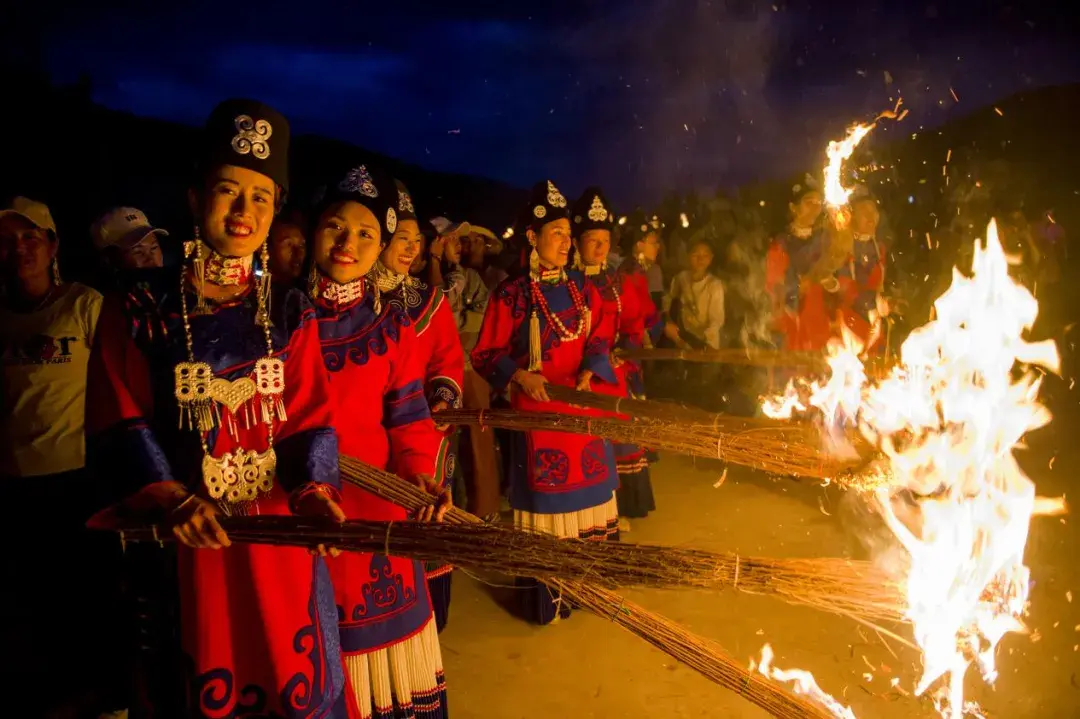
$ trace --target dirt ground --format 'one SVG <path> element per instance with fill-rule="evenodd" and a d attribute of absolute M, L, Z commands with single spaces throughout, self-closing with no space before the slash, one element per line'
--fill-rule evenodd
<path fill-rule="evenodd" d="M 765 717 L 766 713 L 673 660 L 612 623 L 582 611 L 550 627 L 531 627 L 513 615 L 514 589 L 483 585 L 459 571 L 455 576 L 451 620 L 442 637 L 451 711 L 456 719 L 534 717 Z M 919 655 L 894 639 L 882 639 L 851 620 L 783 603 L 773 598 L 686 589 L 631 591 L 626 596 L 722 644 L 732 656 L 747 664 L 767 641 L 776 652 L 776 666 L 812 670 L 822 687 L 850 705 L 858 718 L 936 717 L 932 703 L 889 688 L 889 678 L 900 677 L 899 688 L 910 694 L 918 676 Z M 793 480 L 775 480 L 732 466 L 724 485 L 714 489 L 720 467 L 667 454 L 653 469 L 658 512 L 636 523 L 624 540 L 689 546 L 779 557 L 864 556 L 856 535 L 870 531 L 866 524 L 855 521 L 850 499 L 836 489 Z M 987 717 L 1080 717 L 1080 583 L 1077 578 L 1075 517 L 1033 519 L 1026 558 L 1033 577 L 1029 635 L 1008 635 L 998 647 L 999 677 L 996 688 L 987 688 L 972 670 L 967 676 L 967 697 L 980 703 Z M 1074 480 L 1080 451 L 1072 433 L 1080 391 L 1071 392 L 1061 383 L 1055 388 L 1066 413 L 1032 439 L 1021 459 L 1042 495 L 1061 495 Z M 910 628 L 899 627 L 896 632 L 910 639 Z M 1075 603 L 1066 594 L 1075 590 Z"/>

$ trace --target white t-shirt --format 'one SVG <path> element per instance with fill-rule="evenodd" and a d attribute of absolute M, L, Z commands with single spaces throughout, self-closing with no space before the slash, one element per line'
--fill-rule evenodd
<path fill-rule="evenodd" d="M 85 464 L 85 395 L 88 361 L 103 296 L 94 289 L 72 282 L 50 305 L 38 311 L 23 313 L 0 307 L 0 364 L 2 388 L 0 426 L 0 475 L 24 477 L 58 473 L 82 468 Z"/>
<path fill-rule="evenodd" d="M 669 295 L 665 300 L 665 309 L 670 308 L 671 303 L 676 299 L 680 301 L 680 315 L 677 319 L 684 329 L 701 339 L 711 348 L 716 349 L 720 348 L 720 333 L 725 321 L 724 310 L 724 290 L 722 282 L 714 275 L 707 273 L 704 278 L 696 282 L 692 280 L 690 270 L 685 270 L 676 275 L 672 283 Z"/>

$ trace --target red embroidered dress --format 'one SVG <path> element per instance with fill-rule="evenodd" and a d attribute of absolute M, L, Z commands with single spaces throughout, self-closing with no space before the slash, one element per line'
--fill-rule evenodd
<path fill-rule="evenodd" d="M 766 254 L 766 289 L 773 301 L 774 330 L 777 335 L 777 346 L 791 351 L 810 351 L 822 349 L 831 335 L 830 320 L 826 306 L 825 292 L 820 283 L 812 282 L 804 293 L 800 291 L 801 280 L 810 272 L 821 256 L 825 240 L 821 231 L 804 238 L 797 237 L 789 228 L 778 234 L 773 240 Z"/>
<path fill-rule="evenodd" d="M 528 274 L 499 284 L 486 310 L 478 341 L 471 355 L 473 367 L 498 393 L 506 390 L 515 371 L 528 369 L 530 361 L 529 333 L 530 315 L 536 308 L 539 318 L 543 374 L 549 383 L 573 387 L 581 370 L 592 370 L 597 381 L 615 385 L 617 381 L 610 363 L 610 334 L 605 334 L 606 318 L 600 292 L 579 273 L 571 271 L 567 280 L 554 283 L 533 281 Z M 608 503 L 618 483 L 611 443 L 596 437 L 539 430 L 524 433 L 524 445 L 512 452 L 510 505 L 516 510 L 537 514 L 559 514 L 576 512 Z M 522 410 L 598 416 L 598 412 L 557 402 L 536 402 L 520 390 L 511 393 L 512 407 Z M 575 306 L 574 293 L 591 313 L 590 331 L 572 340 L 563 340 L 550 318 L 557 317 L 570 330 L 581 326 L 582 312 Z M 587 527 L 588 533 L 604 535 L 614 531 L 614 527 Z M 544 302 L 536 302 L 532 293 L 539 292 Z"/>
<path fill-rule="evenodd" d="M 371 285 L 363 279 L 349 285 L 334 285 L 320 276 L 315 302 L 323 363 L 329 376 L 331 404 L 342 453 L 408 479 L 419 474 L 434 475 L 441 435 L 435 431 L 424 392 L 423 372 L 415 326 L 400 304 L 383 301 L 377 313 Z M 441 717 L 446 695 L 437 640 L 434 638 L 433 677 L 410 675 L 404 687 L 394 684 L 394 704 L 379 696 L 375 680 L 359 675 L 387 670 L 365 656 L 418 637 L 427 642 L 432 610 L 421 562 L 412 559 L 348 552 L 330 562 L 338 608 L 341 648 L 354 690 L 362 707 L 373 703 L 372 717 Z M 347 483 L 342 489 L 342 508 L 350 518 L 385 521 L 407 519 L 406 510 Z"/>
<path fill-rule="evenodd" d="M 884 289 L 887 253 L 878 241 L 872 237 L 855 237 L 852 254 L 837 273 L 841 288 L 841 315 L 845 325 L 865 343 L 873 339 L 873 344 L 865 349 L 871 350 L 882 346 L 880 333 L 871 339 L 872 325 L 869 312 L 876 311 L 877 298 Z"/>
<path fill-rule="evenodd" d="M 443 292 L 413 278 L 394 274 L 380 264 L 376 266 L 377 281 L 382 291 L 383 300 L 395 303 L 407 313 L 413 323 L 417 336 L 415 361 L 423 370 L 425 393 L 429 407 L 442 400 L 451 408 L 460 407 L 464 377 L 464 355 L 454 316 Z M 429 581 L 429 591 L 439 629 L 444 627 L 448 614 L 452 565 L 432 562 L 426 564 L 426 575 Z M 454 458 L 451 452 L 450 432 L 440 436 L 435 464 L 435 478 L 445 488 L 449 487 L 453 473 Z"/>
<path fill-rule="evenodd" d="M 182 643 L 190 664 L 190 712 L 198 717 L 281 716 L 343 719 L 348 718 L 331 580 L 325 561 L 300 548 L 239 544 L 218 551 L 178 548 Z M 155 482 L 177 481 L 206 498 L 200 468 L 203 454 L 195 431 L 178 428 L 174 373 L 177 364 L 188 360 L 176 272 L 162 271 L 169 281 L 142 293 L 138 307 L 111 296 L 104 304 L 88 372 L 87 454 L 99 477 L 126 483 L 118 492 L 130 495 Z M 273 424 L 277 471 L 271 490 L 246 506 L 247 513 L 289 514 L 288 494 L 315 481 L 338 488 L 337 441 L 331 425 L 329 384 L 320 366 L 319 340 L 312 305 L 299 291 L 274 286 L 270 297 L 273 355 L 284 363 L 286 420 Z M 266 340 L 257 320 L 253 292 L 190 319 L 194 360 L 210 364 L 215 378 L 231 381 L 252 375 L 255 362 L 266 355 Z M 205 435 L 211 455 L 216 458 L 241 447 L 261 452 L 269 448 L 265 424 L 237 422 L 236 436 L 221 428 Z M 185 302 L 193 308 L 196 299 L 189 293 Z"/>

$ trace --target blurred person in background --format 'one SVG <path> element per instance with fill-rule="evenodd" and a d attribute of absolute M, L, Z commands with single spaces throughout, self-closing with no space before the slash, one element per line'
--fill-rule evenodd
<path fill-rule="evenodd" d="M 789 207 L 789 224 L 773 238 L 765 257 L 766 273 L 765 288 L 773 300 L 773 327 L 778 348 L 792 350 L 813 350 L 822 348 L 830 334 L 830 322 L 826 314 L 821 284 L 805 281 L 825 252 L 825 239 L 818 226 L 823 206 L 823 195 L 816 181 L 807 174 L 803 182 L 793 185 Z"/>
<path fill-rule="evenodd" d="M 886 274 L 887 251 L 877 237 L 880 213 L 877 199 L 862 185 L 853 192 L 850 204 L 850 219 L 848 228 L 839 234 L 850 232 L 851 237 L 848 241 L 847 255 L 835 275 L 840 284 L 838 300 L 839 320 L 863 342 L 867 351 L 884 348 L 886 336 L 883 323 L 888 313 L 888 303 L 884 295 Z"/>
<path fill-rule="evenodd" d="M 158 238 L 167 236 L 168 232 L 162 229 L 153 227 L 144 213 L 140 210 L 130 207 L 119 207 L 111 210 L 100 217 L 91 227 L 91 234 L 95 248 L 101 253 L 106 262 L 112 270 L 125 271 L 158 268 L 163 267 L 163 254 Z"/>
<path fill-rule="evenodd" d="M 110 536 L 88 533 L 84 524 L 106 499 L 100 486 L 86 470 L 85 427 L 87 368 L 103 297 L 91 287 L 62 281 L 57 258 L 59 247 L 56 226 L 47 205 L 18 196 L 0 208 L 0 260 L 4 293 L 0 303 L 0 366 L 2 370 L 0 477 L 10 507 L 38 507 L 48 512 L 49 527 L 35 539 L 35 552 L 12 552 L 6 567 L 9 578 L 35 578 L 31 581 L 6 581 L 0 591 L 9 610 L 19 620 L 3 622 L 4 647 L 21 649 L 4 652 L 4 673 L 14 686 L 50 687 L 49 693 L 27 692 L 36 704 L 7 708 L 16 716 L 39 716 L 66 703 L 87 701 L 84 695 L 96 691 L 94 712 L 106 716 L 127 706 L 122 684 L 115 679 L 126 673 L 118 610 L 119 548 Z M 16 546 L 19 524 L 7 524 L 6 546 Z M 48 569 L 42 572 L 41 557 L 47 557 Z M 79 607 L 79 617 L 72 616 L 72 607 Z"/>
<path fill-rule="evenodd" d="M 307 242 L 303 228 L 304 224 L 302 219 L 283 212 L 281 216 L 274 221 L 269 234 L 269 267 L 273 281 L 288 285 L 297 285 L 303 275 L 307 253 Z"/>

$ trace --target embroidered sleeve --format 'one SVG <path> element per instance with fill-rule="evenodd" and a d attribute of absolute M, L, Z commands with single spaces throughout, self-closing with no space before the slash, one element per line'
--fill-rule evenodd
<path fill-rule="evenodd" d="M 383 399 L 383 420 L 390 442 L 390 470 L 407 480 L 420 474 L 434 476 L 436 456 L 443 437 L 435 428 L 424 392 L 424 370 L 414 328 L 410 325 L 403 325 L 400 332 L 398 352 L 391 366 L 388 387 Z"/>
<path fill-rule="evenodd" d="M 463 381 L 465 357 L 458 335 L 454 316 L 448 302 L 441 300 L 423 340 L 431 344 L 426 349 L 430 352 L 425 373 L 425 382 L 429 405 L 433 405 L 440 400 L 455 408 L 460 407 Z"/>
<path fill-rule="evenodd" d="M 512 338 L 526 318 L 527 309 L 525 298 L 519 283 L 513 280 L 504 280 L 497 288 L 492 299 L 488 303 L 477 342 L 471 354 L 472 365 L 475 371 L 489 383 L 496 392 L 504 392 L 516 371 L 525 368 L 527 357 L 522 357 L 519 362 L 512 357 L 511 348 Z"/>
<path fill-rule="evenodd" d="M 598 290 L 591 282 L 586 281 L 582 287 L 586 306 L 592 311 L 589 335 L 586 339 L 581 369 L 592 371 L 596 377 L 612 385 L 617 382 L 610 359 L 612 348 L 614 322 L 607 311 Z"/>
<path fill-rule="evenodd" d="M 173 472 L 165 453 L 151 429 L 154 409 L 149 367 L 145 355 L 135 346 L 119 297 L 110 296 L 102 306 L 88 367 L 86 403 L 87 464 L 104 485 L 110 498 L 115 500 L 131 495 L 150 484 L 174 480 Z"/>
<path fill-rule="evenodd" d="M 323 362 L 314 310 L 305 298 L 298 298 L 304 302 L 298 327 L 291 336 L 284 365 L 285 393 L 284 397 L 287 420 L 276 430 L 275 449 L 278 459 L 278 480 L 288 493 L 311 482 L 328 484 L 336 489 L 340 488 L 340 478 L 338 470 L 338 441 L 332 422 L 329 380 L 323 368 Z"/>

